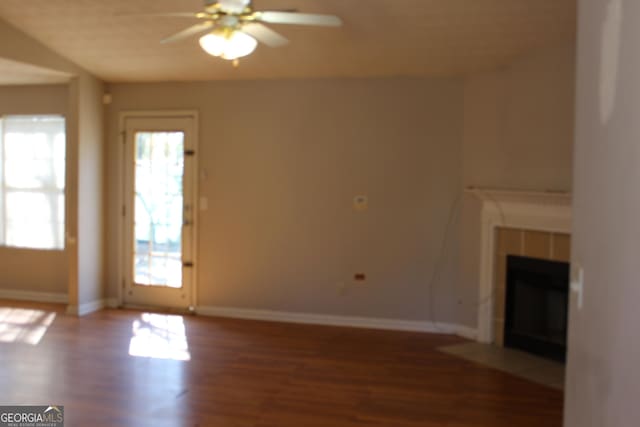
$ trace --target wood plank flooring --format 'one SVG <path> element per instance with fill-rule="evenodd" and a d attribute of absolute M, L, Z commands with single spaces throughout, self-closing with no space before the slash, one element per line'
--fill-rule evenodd
<path fill-rule="evenodd" d="M 458 338 L 449 336 L 193 317 L 145 317 L 141 311 L 107 310 L 79 319 L 65 315 L 59 305 L 0 302 L 0 404 L 63 404 L 68 426 L 267 427 L 541 427 L 561 427 L 563 399 L 561 392 L 439 352 L 436 347 L 464 342 Z M 185 358 L 184 338 L 179 335 L 184 325 L 189 361 L 131 356 L 130 351 L 165 357 Z M 49 327 L 44 326 L 51 313 L 57 314 Z M 45 327 L 41 341 L 33 345 Z M 130 342 L 135 334 L 141 341 Z"/>

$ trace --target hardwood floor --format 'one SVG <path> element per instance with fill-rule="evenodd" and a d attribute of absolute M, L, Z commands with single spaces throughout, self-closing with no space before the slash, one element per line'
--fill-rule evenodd
<path fill-rule="evenodd" d="M 562 393 L 437 351 L 436 347 L 463 342 L 459 338 L 448 336 L 193 317 L 149 316 L 137 311 L 107 310 L 79 319 L 64 315 L 61 307 L 55 305 L 0 302 L 0 404 L 64 404 L 67 426 L 336 427 L 502 427 L 561 427 Z M 132 356 L 129 352 L 136 354 L 187 360 L 178 360 Z M 57 313 L 48 328 L 51 313 Z"/>

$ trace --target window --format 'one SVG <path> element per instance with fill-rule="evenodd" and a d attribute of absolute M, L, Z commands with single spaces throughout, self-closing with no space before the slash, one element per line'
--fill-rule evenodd
<path fill-rule="evenodd" d="M 63 117 L 55 116 L 0 116 L 0 245 L 38 249 L 64 249 L 65 198 L 65 121 Z"/>

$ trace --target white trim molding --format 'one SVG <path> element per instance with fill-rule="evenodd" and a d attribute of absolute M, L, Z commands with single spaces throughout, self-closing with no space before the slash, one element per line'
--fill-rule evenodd
<path fill-rule="evenodd" d="M 99 311 L 106 307 L 106 302 L 104 299 L 100 299 L 77 305 L 69 305 L 66 310 L 67 314 L 80 317 Z"/>
<path fill-rule="evenodd" d="M 64 293 L 54 293 L 30 291 L 14 290 L 0 289 L 0 299 L 37 302 L 52 303 L 60 303 L 64 304 L 68 303 L 68 295 Z"/>
<path fill-rule="evenodd" d="M 120 139 L 126 138 L 127 119 L 191 119 L 193 123 L 193 147 L 196 154 L 192 157 L 194 162 L 192 182 L 193 192 L 192 220 L 193 226 L 198 227 L 199 221 L 199 181 L 200 171 L 199 167 L 200 127 L 200 114 L 198 109 L 170 110 L 128 110 L 119 112 L 118 116 L 119 128 L 118 141 L 122 146 L 118 153 L 118 164 L 119 170 L 117 174 L 118 181 L 114 183 L 120 191 L 120 204 L 124 207 L 126 203 L 126 197 L 127 191 L 125 178 L 125 141 Z M 118 215 L 118 226 L 119 232 L 115 237 L 115 244 L 122 252 L 122 256 L 118 256 L 118 263 L 116 267 L 117 279 L 115 289 L 117 289 L 117 297 L 107 299 L 107 307 L 116 308 L 125 305 L 126 301 L 123 285 L 127 280 L 128 273 L 125 266 L 129 264 L 126 258 L 126 251 L 122 251 L 126 246 L 126 222 L 122 215 Z M 197 306 L 198 284 L 198 233 L 196 228 L 192 238 L 192 261 L 196 266 L 191 269 L 192 281 L 188 307 Z"/>
<path fill-rule="evenodd" d="M 475 195 L 481 202 L 480 224 L 481 230 L 480 238 L 478 320 L 477 338 L 479 342 L 489 343 L 493 342 L 494 336 L 492 316 L 494 301 L 494 279 L 495 231 L 497 227 L 515 228 L 519 229 L 571 234 L 572 214 L 571 195 L 567 193 L 546 193 L 472 189 L 465 192 Z"/>
<path fill-rule="evenodd" d="M 120 307 L 120 305 L 118 301 L 118 298 L 114 297 L 110 297 L 105 299 L 105 307 L 108 308 L 115 309 Z"/>
<path fill-rule="evenodd" d="M 455 329 L 454 334 L 459 336 L 473 341 L 477 341 L 478 337 L 478 331 L 475 329 L 467 326 L 459 325 L 454 325 Z"/>
<path fill-rule="evenodd" d="M 476 331 L 471 328 L 445 323 L 436 323 L 429 321 L 423 321 L 388 319 L 305 313 L 226 307 L 207 306 L 196 307 L 196 314 L 205 316 L 252 320 L 332 326 L 373 329 L 448 334 L 455 334 L 472 340 L 476 338 Z"/>

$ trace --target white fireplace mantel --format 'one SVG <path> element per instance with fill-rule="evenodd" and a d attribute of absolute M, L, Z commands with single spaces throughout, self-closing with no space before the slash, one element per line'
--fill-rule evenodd
<path fill-rule="evenodd" d="M 492 316 L 494 300 L 494 280 L 495 231 L 497 227 L 516 228 L 520 229 L 571 234 L 572 210 L 570 193 L 529 192 L 475 189 L 469 189 L 465 192 L 475 197 L 480 201 L 480 251 L 479 262 L 478 341 L 488 343 L 493 342 L 494 336 Z"/>

